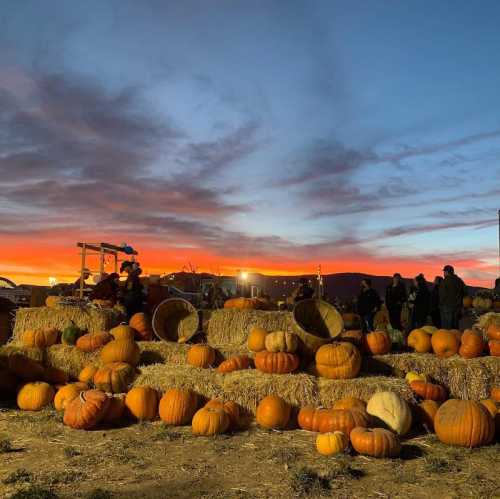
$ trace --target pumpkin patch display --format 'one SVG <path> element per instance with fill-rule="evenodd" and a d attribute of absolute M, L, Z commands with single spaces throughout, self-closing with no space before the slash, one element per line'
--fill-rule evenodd
<path fill-rule="evenodd" d="M 326 418 L 329 409 L 323 408 L 315 408 L 311 406 L 307 406 L 300 409 L 297 416 L 297 422 L 299 427 L 304 430 L 309 431 L 315 432 L 319 432 L 325 418 Z"/>
<path fill-rule="evenodd" d="M 352 430 L 350 437 L 351 443 L 355 451 L 361 454 L 379 458 L 393 458 L 398 457 L 401 451 L 401 445 L 398 437 L 390 431 L 382 428 L 374 428 L 370 429 L 361 427 L 358 427 Z"/>
<path fill-rule="evenodd" d="M 434 422 L 435 416 L 438 410 L 440 405 L 437 401 L 433 400 L 423 400 L 416 408 L 416 415 L 417 421 L 429 431 L 434 432 Z"/>
<path fill-rule="evenodd" d="M 371 418 L 365 410 L 353 409 L 330 409 L 320 423 L 318 432 L 323 433 L 337 431 L 341 431 L 347 436 L 349 436 L 351 432 L 355 427 L 360 426 L 366 427 L 370 426 Z"/>
<path fill-rule="evenodd" d="M 144 313 L 140 312 L 135 314 L 130 318 L 129 322 L 129 326 L 135 330 L 136 334 L 136 339 L 139 341 L 151 341 L 153 336 L 152 330 L 151 321 L 148 315 Z"/>
<path fill-rule="evenodd" d="M 192 366 L 202 368 L 209 368 L 214 364 L 215 360 L 215 350 L 208 345 L 200 344 L 195 345 L 191 346 L 187 353 L 187 363 Z"/>
<path fill-rule="evenodd" d="M 163 396 L 160 401 L 159 408 L 159 415 L 162 421 L 169 425 L 177 425 L 175 426 L 185 425 L 191 423 L 193 416 L 197 409 L 198 403 L 198 398 L 196 394 L 190 390 L 174 389 L 169 389 Z"/>
<path fill-rule="evenodd" d="M 492 356 L 499 357 L 500 355 L 500 340 L 490 340 L 488 343 L 488 347 L 490 355 Z"/>
<path fill-rule="evenodd" d="M 135 375 L 135 371 L 134 367 L 126 363 L 120 362 L 112 362 L 98 369 L 94 376 L 93 381 L 96 388 L 108 393 L 123 393 L 127 391 L 128 387 L 132 382 Z"/>
<path fill-rule="evenodd" d="M 212 407 L 207 407 L 205 406 L 195 413 L 192 419 L 192 430 L 195 435 L 211 436 L 223 433 L 229 428 L 230 421 L 227 413 L 223 409 Z"/>
<path fill-rule="evenodd" d="M 100 353 L 100 357 L 103 363 L 106 364 L 114 362 L 124 362 L 131 365 L 136 366 L 140 359 L 140 350 L 138 345 L 134 340 L 126 339 L 121 339 L 119 340 L 114 340 L 107 343 L 102 349 Z"/>
<path fill-rule="evenodd" d="M 390 352 L 392 343 L 387 331 L 377 331 L 371 332 L 363 336 L 362 349 L 364 353 L 375 355 L 382 355 L 386 354 Z"/>
<path fill-rule="evenodd" d="M 17 398 L 17 405 L 21 410 L 32 411 L 38 411 L 52 403 L 55 393 L 52 387 L 47 382 L 34 382 L 23 385 L 18 393 Z"/>
<path fill-rule="evenodd" d="M 440 358 L 447 358 L 457 354 L 459 349 L 460 341 L 456 334 L 449 330 L 439 329 L 432 335 L 431 342 L 434 353 Z"/>
<path fill-rule="evenodd" d="M 155 419 L 158 413 L 158 405 L 159 401 L 157 391 L 150 387 L 133 387 L 127 394 L 125 398 L 125 405 L 132 416 L 141 421 L 151 421 Z"/>
<path fill-rule="evenodd" d="M 78 382 L 76 383 L 67 384 L 59 389 L 56 393 L 54 399 L 54 406 L 57 411 L 61 411 L 65 410 L 67 404 L 79 395 L 81 391 L 88 390 L 88 386 L 84 383 Z"/>
<path fill-rule="evenodd" d="M 260 401 L 257 407 L 256 414 L 256 420 L 259 425 L 267 429 L 284 429 L 287 425 L 290 418 L 291 406 L 280 397 L 273 395 L 269 395 Z"/>
<path fill-rule="evenodd" d="M 252 327 L 248 336 L 247 341 L 247 345 L 249 350 L 253 352 L 257 352 L 262 351 L 266 349 L 265 342 L 266 337 L 268 333 L 265 329 L 258 327 Z"/>
<path fill-rule="evenodd" d="M 61 336 L 61 340 L 62 344 L 73 346 L 75 345 L 79 337 L 83 335 L 83 331 L 79 328 L 73 323 L 72 323 L 63 330 Z"/>
<path fill-rule="evenodd" d="M 407 340 L 408 346 L 418 353 L 426 353 L 431 352 L 432 348 L 431 341 L 431 335 L 422 329 L 414 329 L 409 335 Z"/>
<path fill-rule="evenodd" d="M 81 382 L 88 384 L 93 384 L 93 380 L 94 376 L 98 370 L 99 369 L 97 365 L 93 364 L 88 364 L 90 365 L 85 366 L 79 374 L 78 379 Z"/>
<path fill-rule="evenodd" d="M 217 408 L 225 411 L 228 416 L 230 424 L 229 427 L 232 429 L 238 429 L 240 422 L 240 408 L 238 404 L 232 401 L 228 401 L 224 402 L 216 399 L 212 399 L 205 404 L 205 407 Z"/>
<path fill-rule="evenodd" d="M 265 351 L 260 352 L 256 353 L 254 361 L 256 369 L 263 372 L 271 374 L 284 374 L 293 372 L 299 367 L 299 358 L 296 354 L 281 352 L 274 353 Z"/>
<path fill-rule="evenodd" d="M 114 340 L 134 340 L 136 335 L 136 331 L 128 325 L 124 324 L 120 324 L 120 325 L 113 328 L 108 332 L 113 336 Z"/>
<path fill-rule="evenodd" d="M 397 394 L 393 392 L 385 391 L 375 393 L 370 399 L 367 404 L 367 413 L 376 418 L 391 430 L 400 435 L 405 435 L 410 429 L 412 422 L 412 415 L 411 410 L 407 402 Z"/>
<path fill-rule="evenodd" d="M 349 343 L 334 343 L 321 346 L 317 351 L 315 357 L 317 371 L 320 376 L 331 379 L 349 379 L 354 378 L 358 375 L 361 368 L 361 355 L 357 347 Z"/>
<path fill-rule="evenodd" d="M 250 367 L 251 359 L 246 355 L 241 355 L 237 356 L 234 356 L 224 361 L 218 366 L 217 371 L 220 373 L 228 373 L 239 370 L 247 369 Z"/>
<path fill-rule="evenodd" d="M 321 455 L 328 456 L 341 453 L 345 451 L 348 447 L 349 441 L 345 434 L 339 431 L 334 432 L 330 433 L 319 434 L 316 439 L 316 449 Z"/>
<path fill-rule="evenodd" d="M 366 402 L 358 398 L 352 397 L 347 397 L 336 401 L 335 401 L 332 407 L 334 409 L 356 409 L 366 411 Z"/>
<path fill-rule="evenodd" d="M 58 342 L 59 336 L 59 330 L 52 328 L 43 328 L 45 329 L 28 330 L 23 333 L 22 338 L 23 345 L 27 347 L 32 347 L 45 348 L 53 345 Z"/>
<path fill-rule="evenodd" d="M 414 393 L 423 399 L 438 401 L 442 402 L 448 398 L 446 389 L 439 385 L 419 380 L 415 380 L 410 383 L 410 387 Z"/>
<path fill-rule="evenodd" d="M 488 411 L 482 404 L 472 401 L 450 399 L 441 405 L 436 414 L 434 421 L 435 431 L 438 438 L 442 443 L 449 445 L 460 446 L 472 448 L 487 445 L 494 439 L 495 427 L 493 419 Z"/>
<path fill-rule="evenodd" d="M 298 348 L 298 337 L 294 334 L 289 332 L 279 331 L 268 333 L 265 339 L 265 347 L 268 352 L 281 352 L 294 353 Z"/>
<path fill-rule="evenodd" d="M 76 344 L 76 348 L 82 351 L 87 352 L 93 352 L 101 348 L 113 339 L 113 338 L 109 333 L 105 332 L 99 332 L 95 333 L 88 333 L 81 336 L 77 339 Z"/>
<path fill-rule="evenodd" d="M 459 350 L 459 355 L 464 358 L 469 359 L 473 358 L 478 357 L 482 354 L 485 347 L 485 343 L 481 332 L 473 330 L 466 330 L 463 334 L 461 338 L 461 344 Z"/>
<path fill-rule="evenodd" d="M 63 421 L 64 424 L 74 429 L 78 429 L 89 430 L 95 427 L 104 417 L 110 403 L 110 399 L 104 392 L 97 390 L 87 390 L 82 392 L 75 398 L 67 404 L 64 414 Z"/>
<path fill-rule="evenodd" d="M 8 357 L 8 368 L 14 375 L 24 381 L 43 381 L 45 378 L 45 369 L 40 363 L 21 354 L 13 354 Z"/>

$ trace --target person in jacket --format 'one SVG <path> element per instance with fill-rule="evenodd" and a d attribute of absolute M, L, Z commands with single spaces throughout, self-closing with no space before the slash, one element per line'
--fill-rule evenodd
<path fill-rule="evenodd" d="M 412 329 L 419 328 L 425 325 L 430 312 L 431 298 L 427 283 L 423 274 L 419 274 L 414 280 L 415 290 L 415 296 L 412 317 Z"/>
<path fill-rule="evenodd" d="M 299 286 L 295 289 L 292 295 L 295 304 L 303 300 L 311 298 L 314 296 L 314 290 L 306 278 L 301 278 Z"/>
<path fill-rule="evenodd" d="M 392 281 L 386 289 L 385 303 L 389 314 L 389 320 L 393 329 L 402 330 L 401 317 L 402 309 L 407 297 L 406 288 L 399 273 L 395 273 Z"/>
<path fill-rule="evenodd" d="M 441 328 L 440 302 L 439 301 L 439 287 L 442 281 L 443 281 L 443 277 L 437 275 L 434 280 L 434 285 L 431 292 L 431 308 L 430 312 L 432 320 L 433 325 L 437 328 Z"/>
<path fill-rule="evenodd" d="M 380 308 L 381 300 L 377 292 L 372 287 L 372 283 L 370 279 L 366 278 L 361 281 L 361 291 L 358 297 L 357 304 L 358 314 L 362 317 L 363 332 L 372 331 L 374 327 L 373 323 L 375 314 Z"/>
<path fill-rule="evenodd" d="M 117 300 L 119 289 L 119 275 L 116 273 L 111 273 L 103 278 L 99 283 L 95 286 L 90 294 L 90 299 L 107 300 L 115 304 Z"/>
<path fill-rule="evenodd" d="M 82 272 L 80 277 L 72 284 L 69 287 L 69 293 L 66 294 L 74 294 L 79 293 L 81 285 L 82 280 L 83 282 L 83 287 L 84 289 L 88 287 L 85 281 L 92 275 L 91 271 L 87 268 L 84 268 Z"/>
<path fill-rule="evenodd" d="M 444 278 L 439 287 L 439 298 L 442 327 L 446 329 L 457 329 L 459 317 L 466 289 L 465 285 L 461 278 L 455 274 L 454 269 L 451 265 L 447 265 L 443 268 Z"/>
<path fill-rule="evenodd" d="M 125 272 L 128 274 L 126 279 L 122 297 L 122 302 L 126 309 L 128 318 L 137 313 L 142 311 L 144 298 L 143 289 L 143 285 L 140 280 L 140 277 L 142 270 L 137 262 L 130 261 L 126 261 L 121 264 L 120 272 Z"/>

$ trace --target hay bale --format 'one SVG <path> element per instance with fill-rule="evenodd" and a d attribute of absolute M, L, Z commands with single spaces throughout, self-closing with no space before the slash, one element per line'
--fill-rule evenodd
<path fill-rule="evenodd" d="M 254 326 L 261 327 L 269 331 L 275 331 L 279 330 L 292 331 L 292 316 L 290 312 L 276 311 L 242 310 L 238 309 L 223 309 L 205 312 L 203 316 L 203 330 L 206 335 L 208 344 L 218 349 L 219 345 L 231 345 L 234 347 L 241 347 L 246 346 L 247 337 L 250 329 Z"/>
<path fill-rule="evenodd" d="M 319 405 L 326 407 L 331 407 L 336 400 L 347 397 L 355 397 L 367 401 L 375 393 L 381 391 L 391 391 L 397 393 L 408 401 L 415 401 L 414 396 L 407 382 L 401 379 L 383 376 L 364 376 L 362 377 L 345 380 L 332 380 L 324 378 L 318 378 L 318 391 Z"/>
<path fill-rule="evenodd" d="M 9 343 L 0 347 L 0 367 L 7 367 L 8 363 L 8 357 L 15 354 L 20 354 L 26 357 L 39 362 L 44 362 L 45 358 L 45 353 L 44 349 L 35 347 L 32 348 L 17 344 Z"/>
<path fill-rule="evenodd" d="M 170 298 L 160 303 L 155 310 L 152 321 L 153 330 L 156 336 L 161 340 L 171 341 L 184 343 L 190 339 L 198 330 L 199 319 L 197 310 L 191 303 L 186 300 L 179 298 Z"/>
<path fill-rule="evenodd" d="M 29 330 L 43 328 L 55 328 L 59 330 L 63 330 L 73 323 L 79 328 L 88 332 L 93 332 L 106 331 L 119 324 L 123 317 L 116 311 L 112 309 L 101 309 L 93 307 L 76 307 L 66 306 L 55 308 L 43 307 L 18 309 L 16 316 L 15 325 L 13 333 L 13 341 L 20 341 L 22 334 L 25 330 Z"/>
<path fill-rule="evenodd" d="M 480 357 L 472 359 L 466 359 L 456 356 L 446 359 L 440 359 L 433 354 L 404 353 L 400 354 L 391 354 L 364 358 L 363 372 L 381 372 L 390 373 L 401 377 L 411 370 L 428 375 L 440 384 L 447 388 L 451 397 L 472 400 L 480 400 L 488 397 L 492 386 L 500 383 L 500 359 L 496 357 Z"/>
<path fill-rule="evenodd" d="M 45 361 L 45 365 L 58 368 L 68 373 L 73 378 L 77 379 L 80 372 L 86 365 L 91 364 L 102 365 L 98 352 L 87 353 L 80 350 L 75 347 L 67 345 L 57 344 L 50 347 L 46 348 Z"/>

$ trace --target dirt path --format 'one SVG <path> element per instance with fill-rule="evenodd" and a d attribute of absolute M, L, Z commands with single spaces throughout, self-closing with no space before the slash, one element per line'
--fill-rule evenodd
<path fill-rule="evenodd" d="M 362 498 L 500 498 L 499 472 L 500 468 L 500 444 L 475 450 L 459 449 L 443 446 L 432 436 L 417 436 L 405 442 L 402 458 L 397 460 L 377 460 L 360 456 L 322 457 L 314 451 L 314 435 L 303 431 L 267 432 L 253 426 L 247 431 L 213 438 L 193 437 L 189 427 L 169 428 L 160 422 L 129 425 L 122 428 L 87 432 L 71 430 L 62 425 L 61 416 L 53 411 L 31 413 L 2 408 L 0 415 L 0 497 L 41 499 L 48 498 L 182 498 L 229 499 L 313 497 Z"/>

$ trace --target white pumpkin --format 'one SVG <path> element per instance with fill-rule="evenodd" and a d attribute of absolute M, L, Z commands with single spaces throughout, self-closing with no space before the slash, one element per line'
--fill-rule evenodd
<path fill-rule="evenodd" d="M 412 417 L 411 410 L 407 402 L 394 392 L 384 391 L 386 392 L 378 392 L 373 395 L 368 402 L 366 409 L 369 414 L 377 418 L 381 421 L 391 430 L 400 435 L 405 435 L 411 427 L 412 421 Z"/>
<path fill-rule="evenodd" d="M 265 339 L 265 347 L 268 352 L 283 352 L 294 353 L 298 348 L 298 337 L 293 333 L 281 331 L 276 331 L 268 334 Z"/>

